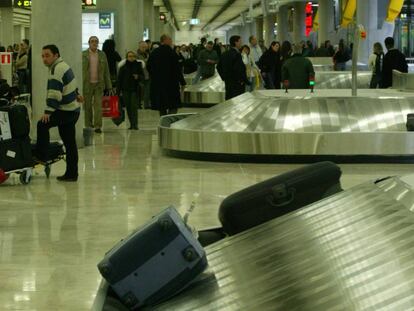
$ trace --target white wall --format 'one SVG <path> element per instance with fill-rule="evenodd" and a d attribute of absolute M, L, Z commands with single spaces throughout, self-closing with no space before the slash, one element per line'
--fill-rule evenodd
<path fill-rule="evenodd" d="M 209 35 L 208 40 L 209 41 L 214 41 L 215 38 L 219 38 L 220 42 L 225 42 L 225 33 L 224 31 L 202 32 L 198 30 L 191 31 L 187 30 L 183 30 L 183 26 L 180 31 L 176 31 L 175 33 L 174 44 L 181 44 L 198 43 L 200 42 L 200 38 L 206 35 L 207 34 Z M 184 27 L 188 29 L 188 25 Z"/>

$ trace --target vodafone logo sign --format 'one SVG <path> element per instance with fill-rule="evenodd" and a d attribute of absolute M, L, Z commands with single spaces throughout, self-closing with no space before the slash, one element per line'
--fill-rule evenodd
<path fill-rule="evenodd" d="M 12 60 L 11 54 L 9 53 L 0 53 L 0 64 L 4 65 L 8 65 L 11 64 Z"/>

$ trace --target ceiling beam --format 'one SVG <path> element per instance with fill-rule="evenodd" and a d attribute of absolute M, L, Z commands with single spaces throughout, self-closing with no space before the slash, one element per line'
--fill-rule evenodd
<path fill-rule="evenodd" d="M 175 26 L 177 31 L 180 31 L 180 29 L 178 25 L 178 23 L 175 17 L 171 4 L 169 0 L 163 0 L 163 3 L 165 7 L 169 12 L 171 14 L 171 18 L 172 18 L 174 22 L 174 26 Z"/>
<path fill-rule="evenodd" d="M 241 16 L 241 14 L 250 12 L 249 11 L 249 9 L 247 9 L 241 12 L 237 15 L 231 18 L 219 26 L 213 29 L 213 30 L 217 30 L 218 29 L 235 20 Z M 257 8 L 257 7 L 261 6 L 261 0 L 253 5 L 253 9 Z"/>
<path fill-rule="evenodd" d="M 209 24 L 210 24 L 215 20 L 231 6 L 236 0 L 228 0 L 216 13 L 202 28 L 203 31 Z"/>
<path fill-rule="evenodd" d="M 202 4 L 203 0 L 195 0 L 194 3 L 192 17 L 192 19 L 196 19 L 198 15 L 200 8 Z M 193 26 L 194 25 L 190 25 L 189 28 L 190 32 L 192 30 Z"/>

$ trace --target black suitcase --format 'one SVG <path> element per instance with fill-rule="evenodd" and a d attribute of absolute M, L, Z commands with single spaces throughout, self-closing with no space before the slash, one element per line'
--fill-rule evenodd
<path fill-rule="evenodd" d="M 414 131 L 414 114 L 407 114 L 407 120 L 406 125 L 407 131 Z"/>
<path fill-rule="evenodd" d="M 224 199 L 219 209 L 219 218 L 223 227 L 224 232 L 230 235 L 236 234 L 293 211 L 336 193 L 342 191 L 340 183 L 341 171 L 339 167 L 331 162 L 318 162 L 277 176 L 244 189 L 231 195 Z"/>
<path fill-rule="evenodd" d="M 31 149 L 30 139 L 28 137 L 24 139 L 12 139 L 0 141 L 0 169 L 6 172 L 20 169 L 33 166 L 32 154 Z"/>
<path fill-rule="evenodd" d="M 14 139 L 23 139 L 29 136 L 30 128 L 30 122 L 28 112 L 26 106 L 18 104 L 15 105 L 0 107 L 0 111 L 8 112 L 10 127 L 13 140 Z"/>
<path fill-rule="evenodd" d="M 50 142 L 47 152 L 47 160 L 48 158 L 51 162 L 52 161 L 55 159 L 57 159 L 65 154 L 64 145 L 59 142 Z M 32 153 L 35 154 L 36 154 L 36 144 L 32 144 L 31 149 L 32 147 Z"/>

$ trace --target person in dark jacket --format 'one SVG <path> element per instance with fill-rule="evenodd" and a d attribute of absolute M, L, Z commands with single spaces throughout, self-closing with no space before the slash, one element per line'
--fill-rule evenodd
<path fill-rule="evenodd" d="M 108 39 L 103 43 L 102 50 L 105 54 L 106 55 L 109 69 L 111 80 L 112 83 L 115 84 L 117 75 L 117 63 L 121 61 L 121 57 L 117 51 L 115 49 L 115 41 L 111 39 Z"/>
<path fill-rule="evenodd" d="M 214 39 L 214 44 L 213 48 L 216 52 L 219 58 L 221 57 L 221 44 L 219 43 L 219 39 L 217 38 Z"/>
<path fill-rule="evenodd" d="M 213 42 L 209 41 L 206 46 L 206 48 L 199 53 L 197 63 L 198 63 L 200 67 L 200 71 L 201 79 L 204 80 L 213 76 L 214 76 L 215 72 L 215 67 L 219 59 L 217 53 L 213 48 Z"/>
<path fill-rule="evenodd" d="M 230 37 L 230 44 L 231 48 L 227 51 L 223 53 L 221 57 L 217 66 L 217 70 L 221 78 L 225 83 L 225 99 L 228 100 L 244 93 L 247 85 L 251 85 L 247 78 L 246 72 L 246 68 L 242 60 L 240 50 L 242 43 L 241 37 L 237 35 Z"/>
<path fill-rule="evenodd" d="M 159 111 L 160 115 L 172 114 L 176 113 L 181 104 L 180 85 L 183 87 L 186 83 L 185 81 L 179 65 L 177 56 L 172 47 L 172 39 L 167 35 L 161 35 L 161 45 L 151 53 L 148 60 L 147 67 L 151 79 L 150 92 L 152 109 Z"/>
<path fill-rule="evenodd" d="M 263 78 L 265 82 L 265 89 L 280 89 L 281 71 L 280 43 L 276 41 L 273 41 L 270 46 L 259 59 L 258 65 L 261 71 Z"/>
<path fill-rule="evenodd" d="M 349 51 L 345 46 L 345 44 L 342 38 L 339 42 L 338 49 L 336 53 L 335 53 L 333 57 L 334 65 L 334 70 L 337 71 L 345 71 L 346 67 L 346 62 L 350 60 L 350 56 Z"/>
<path fill-rule="evenodd" d="M 308 89 L 310 80 L 314 78 L 315 74 L 313 66 L 310 60 L 302 56 L 302 47 L 299 43 L 293 46 L 293 55 L 288 59 L 284 63 L 282 67 L 282 78 L 285 83 L 288 83 L 288 87 L 292 89 Z"/>
<path fill-rule="evenodd" d="M 408 73 L 408 67 L 405 55 L 398 50 L 399 49 L 394 48 L 394 39 L 391 37 L 387 37 L 384 42 L 387 49 L 387 53 L 385 55 L 383 59 L 382 84 L 381 88 L 387 88 L 392 87 L 393 78 L 392 73 L 393 69 L 404 73 Z"/>
<path fill-rule="evenodd" d="M 139 94 L 138 92 L 139 88 L 139 81 L 144 79 L 144 74 L 141 62 L 136 61 L 137 58 L 135 53 L 130 50 L 127 54 L 125 63 L 119 70 L 117 82 L 117 87 L 118 93 L 123 99 L 127 112 L 131 130 L 138 130 L 138 116 Z"/>

